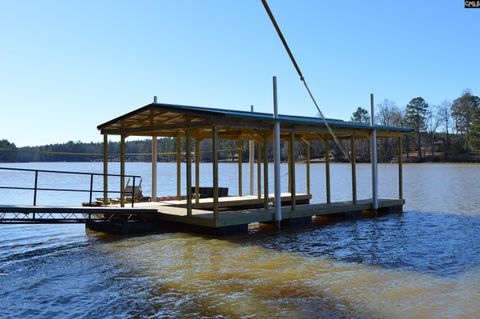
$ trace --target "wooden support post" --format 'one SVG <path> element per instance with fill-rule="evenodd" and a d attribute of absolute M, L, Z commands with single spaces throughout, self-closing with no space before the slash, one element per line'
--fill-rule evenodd
<path fill-rule="evenodd" d="M 103 150 L 103 200 L 103 204 L 106 206 L 108 203 L 108 135 L 104 133 Z"/>
<path fill-rule="evenodd" d="M 268 144 L 267 135 L 263 133 L 263 151 L 264 171 L 264 209 L 268 209 L 269 192 L 268 173 L 268 151 L 267 153 L 268 148 Z"/>
<path fill-rule="evenodd" d="M 180 200 L 181 198 L 181 138 L 182 137 L 178 136 L 176 138 L 176 164 L 177 180 L 177 200 Z"/>
<path fill-rule="evenodd" d="M 288 186 L 288 192 L 291 193 L 291 158 L 291 154 L 290 150 L 292 147 L 289 139 L 287 142 L 288 147 L 287 158 L 287 164 L 288 162 L 287 168 Z"/>
<path fill-rule="evenodd" d="M 212 143 L 213 175 L 213 215 L 215 225 L 218 219 L 218 209 L 219 211 L 218 198 L 219 193 L 218 190 L 218 143 L 219 145 L 218 136 L 218 128 L 215 124 L 212 129 Z"/>
<path fill-rule="evenodd" d="M 200 193 L 199 195 L 200 176 L 199 170 L 200 164 L 200 139 L 197 138 L 195 141 L 195 203 L 197 204 L 199 203 Z"/>
<path fill-rule="evenodd" d="M 249 143 L 249 195 L 253 196 L 254 194 L 254 165 L 255 155 L 254 157 L 255 144 L 253 140 L 250 140 Z"/>
<path fill-rule="evenodd" d="M 191 192 L 192 184 L 192 179 L 191 156 L 191 128 L 187 126 L 186 133 L 186 188 L 187 212 L 187 216 L 191 216 L 192 214 L 192 190 Z M 187 124 L 191 123 L 190 122 L 187 118 Z"/>
<path fill-rule="evenodd" d="M 240 197 L 243 196 L 242 185 L 243 184 L 242 179 L 242 141 L 238 141 L 238 148 L 237 152 L 238 160 L 238 193 Z"/>
<path fill-rule="evenodd" d="M 403 162 L 402 156 L 403 150 L 402 152 L 403 144 L 402 146 L 403 142 L 402 137 L 399 137 L 398 140 L 398 165 L 399 185 L 399 198 L 402 199 L 403 199 L 403 170 L 402 166 Z"/>
<path fill-rule="evenodd" d="M 295 132 L 291 132 L 289 138 L 289 152 L 290 164 L 289 162 L 290 171 L 289 175 L 290 179 L 290 185 L 291 205 L 291 210 L 294 211 L 296 210 L 296 191 L 295 170 L 295 157 L 294 150 L 295 136 Z"/>
<path fill-rule="evenodd" d="M 121 191 L 120 198 L 120 206 L 123 207 L 125 206 L 125 195 L 124 191 L 125 185 L 125 135 L 121 135 L 120 148 L 120 176 L 121 174 L 120 181 L 120 193 Z"/>
<path fill-rule="evenodd" d="M 249 142 L 249 192 L 252 197 L 254 194 L 254 167 L 255 155 L 254 157 L 255 144 L 254 140 L 250 139 Z M 251 106 L 251 112 L 255 111 L 254 110 L 254 106 L 252 104 Z"/>
<path fill-rule="evenodd" d="M 355 136 L 351 135 L 351 159 L 352 179 L 352 203 L 355 204 L 357 203 L 357 199 L 356 180 L 356 153 L 355 140 Z"/>
<path fill-rule="evenodd" d="M 306 143 L 306 187 L 307 195 L 309 195 L 311 194 L 310 185 L 310 143 Z"/>
<path fill-rule="evenodd" d="M 152 167 L 152 172 L 151 183 L 152 181 L 151 190 L 152 192 L 151 197 L 151 201 L 156 203 L 157 199 L 157 160 L 158 154 L 157 147 L 158 143 L 157 136 L 153 134 L 152 139 L 152 157 L 151 161 Z"/>
<path fill-rule="evenodd" d="M 324 143 L 324 152 L 325 162 L 326 190 L 326 200 L 327 204 L 331 203 L 330 183 L 330 161 L 329 144 L 329 140 L 325 138 Z"/>
<path fill-rule="evenodd" d="M 261 164 L 262 160 L 261 153 L 261 144 L 259 143 L 257 143 L 257 189 L 258 199 L 261 199 L 262 193 L 262 181 Z"/>

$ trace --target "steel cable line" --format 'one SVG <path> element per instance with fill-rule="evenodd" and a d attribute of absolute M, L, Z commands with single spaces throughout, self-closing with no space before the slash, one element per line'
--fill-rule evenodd
<path fill-rule="evenodd" d="M 266 0 L 261 0 L 264 7 L 278 35 L 285 49 L 299 76 L 301 81 L 305 87 L 318 112 L 331 136 L 338 147 L 342 152 L 345 157 L 351 162 L 350 157 L 341 144 L 334 133 L 320 108 L 309 87 L 290 49 L 286 40 L 283 35 L 279 26 Z"/>

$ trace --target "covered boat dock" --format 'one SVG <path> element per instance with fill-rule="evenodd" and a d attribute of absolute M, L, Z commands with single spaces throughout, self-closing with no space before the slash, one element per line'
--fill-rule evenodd
<path fill-rule="evenodd" d="M 108 140 L 111 135 L 120 136 L 120 176 L 125 175 L 125 140 L 130 136 L 152 137 L 152 169 L 151 202 L 133 203 L 137 207 L 156 209 L 158 213 L 157 219 L 159 223 L 166 222 L 189 226 L 198 226 L 214 230 L 247 229 L 248 224 L 259 222 L 263 223 L 280 222 L 275 214 L 275 194 L 271 193 L 272 187 L 268 181 L 268 163 L 271 156 L 275 122 L 280 124 L 280 140 L 288 142 L 288 192 L 281 194 L 281 222 L 285 224 L 310 221 L 313 216 L 333 214 L 346 214 L 370 211 L 374 208 L 374 199 L 357 200 L 356 165 L 356 141 L 361 140 L 370 140 L 374 131 L 377 138 L 392 138 L 398 140 L 398 198 L 388 199 L 378 199 L 378 210 L 390 210 L 401 211 L 404 203 L 402 191 L 402 136 L 409 133 L 411 129 L 394 127 L 376 126 L 331 119 L 326 120 L 337 139 L 346 141 L 350 144 L 351 182 L 351 202 L 332 202 L 330 189 L 330 145 L 333 137 L 321 118 L 285 115 L 279 115 L 275 118 L 272 114 L 265 113 L 158 103 L 155 98 L 154 102 L 97 126 L 104 138 L 104 175 L 108 175 Z M 176 139 L 176 166 L 177 174 L 175 198 L 166 200 L 157 193 L 157 137 L 171 137 Z M 219 143 L 220 139 L 237 141 L 238 161 L 238 192 L 235 196 L 221 197 L 219 183 Z M 310 189 L 310 142 L 319 140 L 323 142 L 325 158 L 325 194 L 314 194 L 324 196 L 323 204 L 309 204 L 312 197 Z M 201 140 L 211 139 L 212 177 L 212 197 L 200 198 L 200 168 Z M 294 148 L 295 143 L 305 143 L 306 183 L 306 193 L 302 194 L 297 192 L 296 170 Z M 250 191 L 247 195 L 243 190 L 242 171 L 242 150 L 243 141 L 250 141 Z M 256 183 L 257 189 L 255 195 L 252 186 L 254 152 L 256 159 L 257 179 Z M 108 178 L 104 178 L 104 205 L 108 205 Z M 121 193 L 119 206 L 126 206 L 125 193 Z M 120 190 L 125 188 L 125 179 L 120 179 Z M 182 155 L 185 160 L 185 173 L 181 169 Z M 181 180 L 183 174 L 185 179 L 185 189 L 182 190 Z M 184 140 L 185 150 L 180 149 Z"/>

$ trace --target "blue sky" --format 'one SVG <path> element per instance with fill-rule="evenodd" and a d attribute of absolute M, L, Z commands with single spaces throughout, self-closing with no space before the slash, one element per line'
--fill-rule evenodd
<path fill-rule="evenodd" d="M 299 80 L 259 0 L 225 1 L 216 0 L 136 1 L 0 1 L 0 139 L 6 138 L 20 146 L 65 142 L 70 140 L 101 141 L 96 125 L 149 103 L 156 94 L 160 102 L 248 110 L 252 103 L 258 111 L 272 112 L 271 76 L 278 75 L 280 113 L 315 116 L 316 111 Z M 453 100 L 467 88 L 480 95 L 480 9 L 464 9 L 462 0 L 384 1 L 305 1 L 269 0 L 270 5 L 314 94 L 327 117 L 348 119 L 357 106 L 369 106 L 369 93 L 374 93 L 378 102 L 388 97 L 402 107 L 413 97 L 422 96 L 431 104 L 439 104 L 444 100 Z"/>

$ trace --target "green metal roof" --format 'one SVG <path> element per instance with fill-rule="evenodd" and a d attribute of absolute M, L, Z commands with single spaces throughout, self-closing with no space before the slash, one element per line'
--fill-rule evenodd
<path fill-rule="evenodd" d="M 323 120 L 319 117 L 313 117 L 279 114 L 277 119 L 274 118 L 272 113 L 254 112 L 237 110 L 214 108 L 182 105 L 159 103 L 152 103 L 128 113 L 98 126 L 98 129 L 102 129 L 104 126 L 123 119 L 151 108 L 157 108 L 160 110 L 167 110 L 192 113 L 200 115 L 251 120 L 274 122 L 275 121 L 291 124 L 310 125 L 324 125 Z M 334 127 L 365 129 L 373 129 L 370 125 L 361 123 L 349 122 L 337 119 L 330 119 L 326 119 L 329 126 Z M 384 130 L 394 131 L 411 132 L 410 128 L 395 127 L 375 125 L 374 128 Z"/>

